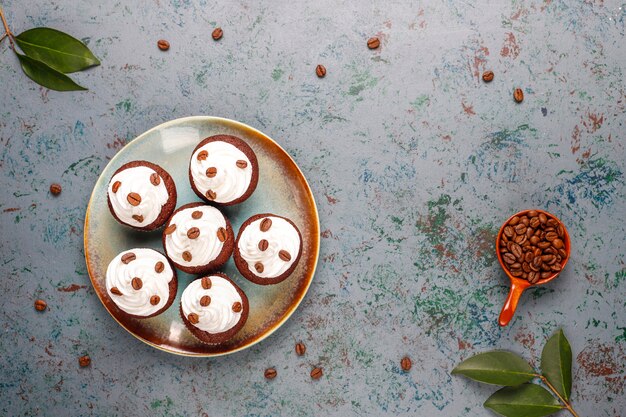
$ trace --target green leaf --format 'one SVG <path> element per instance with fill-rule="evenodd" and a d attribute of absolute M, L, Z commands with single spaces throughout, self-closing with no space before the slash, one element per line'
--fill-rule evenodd
<path fill-rule="evenodd" d="M 58 91 L 68 91 L 85 90 L 87 89 L 75 83 L 72 79 L 41 62 L 33 59 L 27 56 L 16 53 L 20 61 L 21 66 L 25 74 L 35 82 L 47 88 Z"/>
<path fill-rule="evenodd" d="M 63 73 L 70 73 L 83 70 L 101 63 L 82 42 L 75 38 L 63 32 L 54 29 L 41 27 L 28 30 L 15 37 L 15 41 L 26 55 L 36 60 L 43 62 L 49 66 Z"/>
<path fill-rule="evenodd" d="M 547 390 L 540 386 L 535 384 L 525 384 L 514 387 L 506 387 L 498 391 L 488 398 L 484 405 L 486 407 L 505 417 L 539 417 L 549 415 L 558 411 L 564 408 Z"/>
<path fill-rule="evenodd" d="M 452 374 L 460 374 L 472 379 L 489 384 L 512 386 L 521 384 L 529 381 L 536 376 L 535 372 L 531 366 L 521 357 L 513 353 L 505 351 L 492 351 L 476 355 L 467 359 L 453 369 Z"/>
<path fill-rule="evenodd" d="M 542 373 L 559 394 L 568 402 L 571 393 L 572 379 L 571 371 L 572 363 L 572 353 L 570 345 L 562 330 L 562 328 L 550 338 L 546 343 L 543 349 L 541 357 L 541 365 Z"/>

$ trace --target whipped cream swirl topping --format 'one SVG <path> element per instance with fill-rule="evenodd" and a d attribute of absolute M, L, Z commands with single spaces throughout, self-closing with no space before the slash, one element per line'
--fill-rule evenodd
<path fill-rule="evenodd" d="M 255 275 L 262 278 L 273 278 L 279 276 L 289 269 L 298 257 L 300 250 L 300 237 L 298 232 L 291 223 L 280 217 L 269 216 L 254 221 L 245 227 L 239 239 L 238 246 L 241 257 L 247 262 L 249 270 Z M 265 219 L 271 220 L 269 228 L 261 226 Z"/>
<path fill-rule="evenodd" d="M 228 203 L 237 199 L 246 193 L 250 185 L 252 177 L 252 164 L 246 155 L 234 145 L 221 141 L 214 141 L 206 144 L 195 151 L 191 157 L 190 168 L 193 183 L 200 193 L 216 203 Z"/>
<path fill-rule="evenodd" d="M 170 297 L 169 284 L 175 275 L 167 259 L 160 253 L 152 249 L 142 248 L 135 248 L 119 254 L 109 263 L 106 274 L 106 288 L 109 296 L 119 308 L 127 313 L 138 316 L 149 316 L 164 307 Z"/>
<path fill-rule="evenodd" d="M 108 185 L 108 197 L 114 212 L 122 222 L 135 227 L 145 227 L 153 223 L 159 216 L 163 207 L 169 199 L 169 194 L 163 180 L 157 172 L 147 166 L 138 166 L 125 169 L 114 175 Z"/>
<path fill-rule="evenodd" d="M 213 334 L 220 333 L 227 331 L 234 327 L 239 321 L 243 313 L 243 300 L 235 287 L 232 283 L 220 276 L 216 275 L 210 275 L 206 277 L 192 281 L 184 291 L 181 297 L 181 307 L 184 315 L 187 319 L 191 313 L 195 314 L 193 325 L 199 329 Z M 238 306 L 234 305 L 238 302 Z"/>
<path fill-rule="evenodd" d="M 208 264 L 217 258 L 223 249 L 224 243 L 218 236 L 220 229 L 226 230 L 226 220 L 223 214 L 215 207 L 204 205 L 184 209 L 174 214 L 165 230 L 165 245 L 168 256 L 177 264 L 190 267 L 203 266 Z"/>

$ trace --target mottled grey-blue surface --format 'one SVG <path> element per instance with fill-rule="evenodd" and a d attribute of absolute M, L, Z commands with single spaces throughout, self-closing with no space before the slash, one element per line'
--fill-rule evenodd
<path fill-rule="evenodd" d="M 581 416 L 623 417 L 626 406 L 626 359 L 625 170 L 626 92 L 625 5 L 622 0 L 553 1 L 549 0 L 469 1 L 215 1 L 165 0 L 116 2 L 4 0 L 1 5 L 15 34 L 36 26 L 49 26 L 82 38 L 103 64 L 73 77 L 90 91 L 64 94 L 40 88 L 23 75 L 6 39 L 0 45 L 0 290 L 4 296 L 0 306 L 0 415 L 195 416 L 388 416 L 394 415 L 489 416 L 481 403 L 496 389 L 449 375 L 452 367 L 472 354 L 494 348 L 511 349 L 537 364 L 545 339 L 563 327 L 574 353 L 572 402 Z M 300 308 L 280 330 L 249 350 L 216 359 L 190 359 L 161 352 L 138 341 L 112 320 L 94 293 L 85 268 L 82 235 L 85 210 L 92 187 L 108 160 L 135 136 L 164 121 L 191 115 L 216 115 L 242 121 L 268 134 L 290 153 L 306 175 L 317 200 L 323 233 L 319 266 L 311 288 Z M 496 321 L 509 284 L 495 257 L 493 245 L 500 224 L 515 211 L 530 207 L 544 208 L 563 219 L 572 237 L 572 257 L 563 274 L 549 285 L 526 292 L 511 325 L 501 329 Z M 415 362 L 410 372 L 402 372 L 398 362 L 406 354 Z M 308 346 L 305 357 L 295 356 L 293 344 L 300 339 Z M 381 48 L 370 51 L 365 44 L 370 35 L 381 37 Z M 40 314 L 32 307 L 36 298 L 47 300 L 50 309 Z M 308 376 L 313 365 L 324 368 L 324 376 L 315 382 Z M 267 366 L 277 368 L 278 378 L 267 382 L 262 375 Z M 516 105 L 511 94 L 515 87 L 523 88 L 525 101 Z M 53 181 L 62 184 L 63 193 L 55 198 L 47 189 Z M 169 52 L 158 51 L 156 41 L 163 38 L 172 43 Z M 77 357 L 89 353 L 93 364 L 80 369 Z M 225 37 L 214 43 L 210 31 L 221 25 Z M 487 85 L 479 77 L 488 68 L 496 77 Z M 315 65 L 327 67 L 326 78 L 316 78 Z"/>

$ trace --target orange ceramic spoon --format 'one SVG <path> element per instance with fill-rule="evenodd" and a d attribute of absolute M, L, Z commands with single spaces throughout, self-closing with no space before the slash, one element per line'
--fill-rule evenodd
<path fill-rule="evenodd" d="M 498 260 L 502 268 L 509 278 L 511 283 L 510 290 L 506 301 L 501 311 L 499 318 L 499 322 L 500 326 L 505 326 L 509 323 L 513 316 L 522 293 L 528 288 L 533 286 L 545 284 L 558 276 L 562 271 L 569 259 L 570 255 L 570 240 L 569 235 L 565 226 L 557 217 L 543 210 L 535 209 L 538 213 L 543 213 L 549 218 L 553 218 L 563 224 L 564 228 L 564 237 L 563 235 L 564 248 L 567 254 L 565 258 L 561 260 L 561 271 L 557 272 L 546 278 L 538 280 L 535 284 L 531 284 L 528 280 L 522 278 L 514 277 L 506 267 L 503 261 L 499 243 L 503 233 L 504 228 L 514 216 L 522 217 L 532 210 L 524 210 L 517 213 L 510 217 L 501 227 L 496 239 L 496 252 Z"/>

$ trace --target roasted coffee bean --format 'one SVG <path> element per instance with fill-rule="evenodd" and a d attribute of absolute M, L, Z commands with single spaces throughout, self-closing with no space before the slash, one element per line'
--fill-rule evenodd
<path fill-rule="evenodd" d="M 211 300 L 210 296 L 206 295 L 205 295 L 201 297 L 200 302 L 199 302 L 201 306 L 205 307 L 210 305 L 211 301 Z"/>
<path fill-rule="evenodd" d="M 223 34 L 223 30 L 219 27 L 213 30 L 212 35 L 213 40 L 217 41 L 218 40 L 222 38 Z"/>
<path fill-rule="evenodd" d="M 264 377 L 267 379 L 274 379 L 277 375 L 277 371 L 273 368 L 267 368 L 264 373 Z"/>
<path fill-rule="evenodd" d="M 206 160 L 208 156 L 208 151 L 204 150 L 201 150 L 197 155 L 197 160 L 203 161 L 201 160 Z"/>
<path fill-rule="evenodd" d="M 534 234 L 534 229 L 532 227 L 528 227 L 526 231 L 526 236 L 529 240 Z"/>
<path fill-rule="evenodd" d="M 534 235 L 530 238 L 530 242 L 532 245 L 536 245 L 540 240 L 540 238 L 538 236 Z"/>
<path fill-rule="evenodd" d="M 156 173 L 152 173 L 150 177 L 150 181 L 152 185 L 157 186 L 160 184 L 160 176 Z"/>
<path fill-rule="evenodd" d="M 242 304 L 239 302 L 234 302 L 232 306 L 232 308 L 233 312 L 238 313 L 242 311 Z"/>
<path fill-rule="evenodd" d="M 185 251 L 182 253 L 182 257 L 186 262 L 190 262 L 192 260 L 192 256 L 190 252 L 189 251 Z"/>
<path fill-rule="evenodd" d="M 513 95 L 514 99 L 517 103 L 521 103 L 523 100 L 524 99 L 524 95 L 522 89 L 518 88 L 517 87 L 514 91 Z"/>
<path fill-rule="evenodd" d="M 150 301 L 151 305 L 158 305 L 158 304 L 160 301 L 160 297 L 157 295 L 153 295 L 152 297 L 151 295 Z"/>
<path fill-rule="evenodd" d="M 549 271 L 551 270 L 550 265 L 546 264 L 547 263 L 542 263 L 541 268 L 542 271 Z"/>
<path fill-rule="evenodd" d="M 546 249 L 551 246 L 551 243 L 547 241 L 542 241 L 537 244 L 538 249 L 539 248 L 542 249 Z"/>
<path fill-rule="evenodd" d="M 215 191 L 211 190 L 208 190 L 205 194 L 208 200 L 213 201 L 215 200 L 217 196 Z"/>
<path fill-rule="evenodd" d="M 530 251 L 524 255 L 524 260 L 527 262 L 531 262 L 533 260 L 534 256 L 532 252 Z"/>
<path fill-rule="evenodd" d="M 508 223 L 511 226 L 515 226 L 519 223 L 520 219 L 518 216 L 515 216 L 510 219 Z"/>
<path fill-rule="evenodd" d="M 523 273 L 524 272 L 520 269 L 512 269 L 514 270 L 510 270 L 511 275 L 513 275 L 515 277 L 520 277 Z"/>
<path fill-rule="evenodd" d="M 85 356 L 81 356 L 78 361 L 80 367 L 86 367 L 90 365 L 91 361 L 90 357 L 87 355 L 83 355 Z"/>
<path fill-rule="evenodd" d="M 173 233 L 176 229 L 176 225 L 175 224 L 171 224 L 165 228 L 164 233 L 165 235 L 169 235 Z"/>
<path fill-rule="evenodd" d="M 523 254 L 521 247 L 516 243 L 513 243 L 511 246 L 511 252 L 517 259 L 521 259 L 521 258 Z"/>
<path fill-rule="evenodd" d="M 546 223 L 548 227 L 552 227 L 556 229 L 558 227 L 559 223 L 558 221 L 552 218 L 549 218 Z"/>
<path fill-rule="evenodd" d="M 136 193 L 132 192 L 127 195 L 127 201 L 133 206 L 137 206 L 140 204 L 142 200 L 140 195 Z"/>
<path fill-rule="evenodd" d="M 556 228 L 552 227 L 546 227 L 542 230 L 547 233 L 548 232 L 556 232 Z"/>
<path fill-rule="evenodd" d="M 537 249 L 534 249 L 533 255 L 536 257 L 540 256 L 542 253 L 541 249 L 539 248 L 535 248 Z"/>
<path fill-rule="evenodd" d="M 515 239 L 515 243 L 519 244 L 517 245 L 522 245 L 527 242 L 527 236 L 524 234 L 520 234 L 522 235 L 518 235 Z"/>
<path fill-rule="evenodd" d="M 221 227 L 217 229 L 217 237 L 220 242 L 225 242 L 227 238 L 227 233 L 225 228 Z"/>
<path fill-rule="evenodd" d="M 547 271 L 546 272 L 542 272 L 540 276 L 541 276 L 541 279 L 545 279 L 548 278 L 554 274 L 553 272 Z"/>
<path fill-rule="evenodd" d="M 506 253 L 503 257 L 504 262 L 510 265 L 516 262 L 516 256 L 511 253 Z"/>
<path fill-rule="evenodd" d="M 46 310 L 47 306 L 47 304 L 44 300 L 38 299 L 34 301 L 34 306 L 37 311 L 42 311 Z"/>
<path fill-rule="evenodd" d="M 499 245 L 506 248 L 506 244 L 508 240 L 506 240 L 506 236 L 503 235 L 503 238 L 499 241 Z"/>
<path fill-rule="evenodd" d="M 557 232 L 560 238 L 563 238 L 565 233 L 565 229 L 563 225 L 561 224 L 559 224 L 557 228 Z"/>
<path fill-rule="evenodd" d="M 555 263 L 551 266 L 551 270 L 555 272 L 560 272 L 562 269 L 562 267 L 560 263 Z"/>
<path fill-rule="evenodd" d="M 263 232 L 265 232 L 269 230 L 272 224 L 272 223 L 271 219 L 267 218 L 264 218 L 260 224 L 260 230 Z"/>
<path fill-rule="evenodd" d="M 508 226 L 504 228 L 503 232 L 506 237 L 511 238 L 515 236 L 515 232 L 513 228 L 514 227 Z"/>
<path fill-rule="evenodd" d="M 527 226 L 522 223 L 521 223 L 514 227 L 516 233 L 519 235 L 521 235 L 525 233 L 527 228 Z"/>
<path fill-rule="evenodd" d="M 539 215 L 538 216 L 541 224 L 545 224 L 547 221 L 547 216 L 543 213 L 539 213 Z"/>
<path fill-rule="evenodd" d="M 528 227 L 529 223 L 529 218 L 526 216 L 524 216 L 520 218 L 520 222 L 526 226 Z"/>
<path fill-rule="evenodd" d="M 563 248 L 564 244 L 562 240 L 558 238 L 552 241 L 552 246 L 557 249 L 559 249 Z"/>
<path fill-rule="evenodd" d="M 530 210 L 527 214 L 528 217 L 531 218 L 536 217 L 538 214 L 539 213 L 535 210 Z"/>
<path fill-rule="evenodd" d="M 531 228 L 535 229 L 541 225 L 540 221 L 538 217 L 532 217 L 530 220 L 529 225 Z"/>
<path fill-rule="evenodd" d="M 260 251 L 264 251 L 268 249 L 269 243 L 266 239 L 263 239 L 259 241 L 258 247 Z"/>
<path fill-rule="evenodd" d="M 298 356 L 302 356 L 305 354 L 306 350 L 306 346 L 302 342 L 298 342 L 295 346 L 295 351 Z"/>
<path fill-rule="evenodd" d="M 528 275 L 526 272 L 523 272 L 522 274 L 522 278 L 525 279 L 527 279 Z"/>
<path fill-rule="evenodd" d="M 316 68 L 316 75 L 320 78 L 321 78 L 325 77 L 326 73 L 326 69 L 323 65 L 319 64 Z"/>
<path fill-rule="evenodd" d="M 321 378 L 323 374 L 323 372 L 322 368 L 318 367 L 317 367 L 313 369 L 310 374 L 311 378 L 316 380 Z"/>
<path fill-rule="evenodd" d="M 193 228 L 188 229 L 187 233 L 187 237 L 190 239 L 196 239 L 199 237 L 200 233 L 200 229 L 196 227 L 191 227 Z"/>
<path fill-rule="evenodd" d="M 216 176 L 217 174 L 217 168 L 215 167 L 208 167 L 205 173 L 208 178 L 212 178 Z"/>
<path fill-rule="evenodd" d="M 211 288 L 212 284 L 211 280 L 207 277 L 203 277 L 201 280 L 201 285 L 203 289 L 207 290 Z"/>
<path fill-rule="evenodd" d="M 558 249 L 559 254 L 562 258 L 566 258 L 567 257 L 567 253 L 565 249 L 563 248 L 559 248 L 561 249 Z"/>
<path fill-rule="evenodd" d="M 163 272 L 163 271 L 165 267 L 164 263 L 160 261 L 158 261 L 155 265 L 155 272 L 159 273 Z"/>
<path fill-rule="evenodd" d="M 170 47 L 170 43 L 166 40 L 160 39 L 162 40 L 158 40 L 157 44 L 158 48 L 162 51 L 167 51 Z"/>
<path fill-rule="evenodd" d="M 510 269 L 520 269 L 522 268 L 522 264 L 518 262 L 515 263 L 510 265 Z"/>
<path fill-rule="evenodd" d="M 62 189 L 61 185 L 57 183 L 54 183 L 50 185 L 49 189 L 51 194 L 55 195 L 55 196 L 60 194 L 62 190 Z"/>
<path fill-rule="evenodd" d="M 551 231 L 547 233 L 546 234 L 545 239 L 550 242 L 558 238 L 558 234 L 552 231 Z"/>
<path fill-rule="evenodd" d="M 527 278 L 530 283 L 534 283 L 538 280 L 539 276 L 539 274 L 538 273 L 534 271 L 530 271 Z"/>
<path fill-rule="evenodd" d="M 136 259 L 136 255 L 132 252 L 126 252 L 121 258 L 122 263 L 127 264 L 135 260 Z"/>
<path fill-rule="evenodd" d="M 377 49 L 380 45 L 380 40 L 376 37 L 372 37 L 368 39 L 367 44 L 368 48 L 371 49 Z"/>
<path fill-rule="evenodd" d="M 557 257 L 553 255 L 552 256 L 552 257 L 550 261 L 546 262 L 544 262 L 551 266 L 552 265 L 557 262 Z"/>
<path fill-rule="evenodd" d="M 529 273 L 531 271 L 530 266 L 528 262 L 523 262 L 522 265 L 522 270 L 527 273 Z"/>
<path fill-rule="evenodd" d="M 279 253 L 279 258 L 285 262 L 289 262 L 291 260 L 291 256 L 288 252 L 284 250 L 280 250 Z"/>
<path fill-rule="evenodd" d="M 188 318 L 188 321 L 193 324 L 197 324 L 199 321 L 199 316 L 195 313 L 190 313 L 187 318 Z"/>
<path fill-rule="evenodd" d="M 494 79 L 494 75 L 493 71 L 486 71 L 482 74 L 482 78 L 484 82 L 490 82 Z"/>
<path fill-rule="evenodd" d="M 509 251 L 510 253 L 513 244 L 515 244 L 515 242 L 510 241 L 508 242 L 507 243 L 507 248 Z"/>
<path fill-rule="evenodd" d="M 131 280 L 131 284 L 133 288 L 133 289 L 138 290 L 142 288 L 143 284 L 142 280 L 138 277 L 136 277 Z"/>
<path fill-rule="evenodd" d="M 412 362 L 410 358 L 407 356 L 406 356 L 402 358 L 400 362 L 402 370 L 405 371 L 405 372 L 410 370 L 412 366 Z"/>
<path fill-rule="evenodd" d="M 115 181 L 112 186 L 112 192 L 115 193 L 118 191 L 121 185 L 121 182 L 119 181 Z"/>

